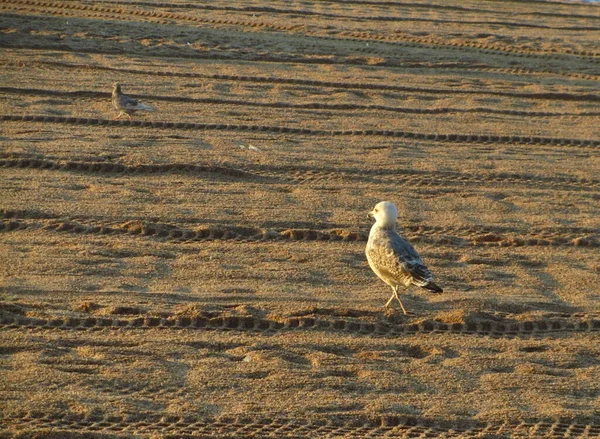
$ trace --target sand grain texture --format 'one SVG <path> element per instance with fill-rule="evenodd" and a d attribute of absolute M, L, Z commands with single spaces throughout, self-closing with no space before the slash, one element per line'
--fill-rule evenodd
<path fill-rule="evenodd" d="M 520 1 L 409 2 L 290 1 L 180 2 L 11 0 L 0 4 L 0 127 L 0 397 L 3 438 L 231 437 L 600 438 L 600 320 L 598 286 L 600 278 L 600 91 L 600 6 Z M 365 214 L 381 199 L 398 205 L 400 231 L 417 249 L 446 292 L 435 296 L 413 289 L 401 299 L 414 316 L 381 308 L 390 291 L 369 269 L 363 252 L 371 222 Z M 109 92 L 117 80 L 130 95 L 158 110 L 115 122 Z"/>

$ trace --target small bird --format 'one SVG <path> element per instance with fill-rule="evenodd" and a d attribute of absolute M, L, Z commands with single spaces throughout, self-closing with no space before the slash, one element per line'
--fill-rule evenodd
<path fill-rule="evenodd" d="M 114 120 L 119 119 L 122 115 L 126 114 L 131 121 L 131 115 L 137 111 L 141 110 L 146 111 L 154 111 L 153 107 L 145 105 L 130 97 L 122 93 L 120 84 L 116 81 L 113 85 L 112 98 L 112 103 L 115 109 L 119 110 L 120 112 L 118 116 Z"/>
<path fill-rule="evenodd" d="M 434 293 L 440 293 L 444 290 L 432 281 L 433 276 L 411 244 L 400 236 L 395 229 L 398 215 L 397 207 L 391 202 L 383 201 L 377 204 L 368 216 L 375 218 L 375 223 L 371 228 L 365 252 L 369 265 L 376 275 L 391 287 L 394 293 L 384 306 L 388 307 L 394 298 L 398 301 L 404 314 L 408 314 L 398 295 L 398 288 L 402 285 L 406 286 L 415 285 Z"/>

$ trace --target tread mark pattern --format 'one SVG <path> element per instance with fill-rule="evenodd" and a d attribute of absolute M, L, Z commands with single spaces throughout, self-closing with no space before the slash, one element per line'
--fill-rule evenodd
<path fill-rule="evenodd" d="M 169 20 L 173 20 L 214 25 L 234 26 L 271 31 L 293 32 L 299 30 L 297 25 L 280 25 L 271 23 L 233 19 L 214 19 L 175 12 L 167 12 L 139 9 L 126 9 L 122 7 L 106 7 L 106 6 L 31 0 L 5 0 L 2 9 L 11 9 L 9 5 L 14 5 L 28 12 L 36 12 L 35 6 L 48 14 L 63 16 L 77 16 L 76 11 L 90 17 L 137 20 L 140 18 L 164 24 L 169 24 Z M 393 35 L 375 34 L 371 32 L 351 31 L 340 31 L 338 36 L 326 36 L 320 35 L 303 28 L 305 35 L 316 39 L 335 41 L 343 40 L 350 41 L 363 41 L 392 44 L 397 46 L 442 47 L 453 50 L 475 50 L 489 54 L 508 55 L 520 57 L 542 57 L 546 59 L 561 59 L 565 56 L 576 56 L 595 63 L 600 62 L 600 53 L 592 51 L 578 51 L 566 48 L 563 52 L 549 51 L 533 48 L 518 48 L 495 44 L 487 44 L 476 42 L 456 42 L 430 38 L 407 36 L 397 33 Z M 376 53 L 375 48 L 363 49 L 369 53 Z"/>
<path fill-rule="evenodd" d="M 42 158 L 0 158 L 0 167 L 9 168 L 23 168 L 95 173 L 136 174 L 163 174 L 167 173 L 182 174 L 218 174 L 223 176 L 241 178 L 250 178 L 262 180 L 266 178 L 265 177 L 235 168 L 221 166 L 207 165 L 177 164 L 135 165 L 126 165 L 115 163 L 96 162 L 56 161 L 49 160 Z"/>
<path fill-rule="evenodd" d="M 550 421 L 533 421 L 477 422 L 473 421 L 460 423 L 423 417 L 386 415 L 380 416 L 340 416 L 333 418 L 310 417 L 304 419 L 247 415 L 242 417 L 224 416 L 216 418 L 185 417 L 169 414 L 116 416 L 97 411 L 87 416 L 68 412 L 47 412 L 34 411 L 3 419 L 5 425 L 20 429 L 48 430 L 48 437 L 56 437 L 56 431 L 83 431 L 89 434 L 128 434 L 137 433 L 146 434 L 159 433 L 172 437 L 184 438 L 203 437 L 209 438 L 223 437 L 238 438 L 271 436 L 276 437 L 400 437 L 445 438 L 460 434 L 464 437 L 494 437 L 511 432 L 519 437 L 572 438 L 588 438 L 600 435 L 600 425 L 588 424 L 568 419 L 557 419 Z M 44 432 L 35 437 L 45 438 Z"/>
<path fill-rule="evenodd" d="M 449 171 L 432 173 L 427 171 L 403 170 L 369 172 L 353 169 L 322 170 L 297 167 L 276 167 L 249 165 L 246 170 L 225 166 L 178 163 L 127 165 L 112 162 L 94 161 L 75 161 L 50 159 L 40 155 L 13 153 L 0 153 L 0 168 L 35 169 L 66 172 L 125 175 L 146 174 L 160 175 L 165 174 L 191 175 L 214 174 L 264 183 L 283 184 L 289 183 L 306 184 L 320 184 L 343 181 L 354 182 L 366 182 L 372 184 L 391 184 L 404 187 L 424 187 L 487 186 L 501 183 L 505 185 L 524 186 L 528 188 L 594 192 L 600 190 L 600 180 L 561 176 L 545 176 L 530 174 L 508 173 L 468 174 Z"/>
<path fill-rule="evenodd" d="M 195 98 L 175 96 L 137 95 L 140 99 L 152 101 L 173 102 L 181 102 L 199 104 L 231 105 L 257 107 L 291 109 L 309 109 L 335 111 L 382 111 L 409 114 L 438 114 L 461 113 L 484 113 L 533 117 L 577 117 L 600 116 L 600 112 L 562 113 L 497 109 L 480 107 L 474 108 L 453 108 L 449 107 L 435 108 L 419 108 L 397 107 L 373 104 L 369 105 L 353 104 L 329 104 L 316 102 L 306 103 L 266 102 L 212 98 Z M 0 87 L 0 92 L 22 95 L 70 97 L 84 99 L 105 99 L 110 98 L 111 94 L 102 92 L 84 92 L 80 91 L 74 92 L 26 88 Z M 575 95 L 546 93 L 547 98 L 557 99 L 564 98 L 568 100 L 594 100 L 591 95 Z M 439 89 L 420 89 L 405 87 L 403 88 L 428 93 L 458 93 L 454 91 Z M 472 92 L 479 94 L 490 94 L 487 92 Z M 495 95 L 501 92 L 490 92 Z M 465 92 L 471 94 L 471 90 Z"/>
<path fill-rule="evenodd" d="M 340 228 L 327 230 L 309 229 L 289 229 L 281 230 L 246 227 L 210 227 L 198 229 L 183 228 L 172 225 L 133 220 L 118 224 L 114 222 L 52 219 L 50 215 L 42 213 L 0 210 L 0 232 L 11 232 L 28 229 L 42 230 L 61 233 L 101 235 L 124 235 L 146 237 L 153 237 L 162 241 L 183 242 L 221 240 L 233 240 L 243 242 L 278 241 L 367 242 L 368 233 Z M 512 229 L 481 227 L 432 227 L 410 225 L 404 228 L 404 235 L 412 241 L 433 243 L 437 245 L 486 247 L 495 246 L 569 246 L 595 248 L 600 247 L 600 231 L 592 228 L 560 228 L 532 229 L 524 234 Z"/>
<path fill-rule="evenodd" d="M 285 318 L 274 320 L 262 319 L 248 316 L 190 317 L 175 316 L 171 317 L 140 317 L 131 319 L 103 318 L 90 317 L 84 318 L 73 318 L 59 317 L 44 319 L 6 313 L 0 313 L 0 330 L 25 330 L 93 331 L 104 330 L 112 331 L 131 330 L 205 330 L 266 332 L 293 331 L 313 331 L 340 332 L 365 335 L 395 337 L 407 336 L 417 334 L 457 334 L 513 338 L 517 337 L 534 338 L 538 336 L 548 336 L 553 333 L 596 332 L 600 331 L 600 318 L 595 316 L 575 314 L 560 318 L 543 318 L 525 321 L 489 321 L 458 323 L 445 323 L 433 320 L 427 320 L 419 323 L 395 324 L 384 322 L 375 323 L 358 319 L 301 317 Z"/>
<path fill-rule="evenodd" d="M 391 130 L 331 130 L 259 125 L 213 124 L 170 122 L 159 122 L 135 120 L 114 120 L 90 118 L 34 115 L 0 115 L 0 121 L 51 123 L 73 125 L 84 125 L 110 127 L 135 127 L 165 129 L 174 129 L 204 131 L 227 131 L 260 132 L 314 136 L 379 136 L 410 139 L 453 143 L 520 144 L 576 146 L 596 148 L 600 147 L 600 140 L 555 138 L 532 136 L 520 136 L 512 135 L 508 136 L 473 134 L 457 134 L 419 133 Z"/>
<path fill-rule="evenodd" d="M 191 72 L 161 71 L 121 68 L 99 65 L 60 62 L 56 61 L 29 61 L 25 64 L 30 68 L 79 69 L 83 68 L 88 69 L 149 76 L 175 77 L 220 80 L 239 82 L 250 82 L 284 84 L 316 86 L 353 89 L 383 90 L 390 91 L 411 91 L 407 87 L 389 84 L 321 81 L 321 80 L 241 75 L 219 74 L 206 74 Z M 521 67 L 506 68 L 486 66 L 481 64 L 439 63 L 431 64 L 410 62 L 402 66 L 407 69 L 416 68 L 421 69 L 427 67 L 448 70 L 475 70 L 485 72 L 525 76 L 538 75 L 548 75 L 596 81 L 600 80 L 600 75 L 595 75 L 576 72 L 564 72 L 540 69 L 533 70 Z M 23 68 L 25 63 L 21 62 L 16 63 L 7 61 L 0 65 Z"/>

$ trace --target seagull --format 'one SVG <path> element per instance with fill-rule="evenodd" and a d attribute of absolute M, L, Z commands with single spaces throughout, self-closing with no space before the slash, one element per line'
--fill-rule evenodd
<path fill-rule="evenodd" d="M 114 108 L 120 111 L 119 115 L 115 119 L 115 120 L 120 118 L 123 114 L 127 114 L 127 115 L 131 121 L 131 115 L 137 111 L 141 110 L 148 111 L 154 111 L 154 108 L 143 104 L 132 98 L 122 93 L 120 84 L 116 81 L 113 85 L 112 98 L 112 103 Z"/>
<path fill-rule="evenodd" d="M 400 236 L 396 230 L 396 225 L 398 214 L 396 206 L 392 202 L 382 201 L 377 204 L 369 214 L 376 222 L 371 228 L 365 252 L 369 265 L 378 277 L 391 287 L 394 292 L 385 305 L 387 308 L 395 298 L 399 303 L 404 314 L 408 314 L 398 295 L 398 288 L 402 285 L 406 286 L 415 285 L 434 293 L 440 293 L 444 290 L 432 281 L 433 276 L 411 244 Z"/>

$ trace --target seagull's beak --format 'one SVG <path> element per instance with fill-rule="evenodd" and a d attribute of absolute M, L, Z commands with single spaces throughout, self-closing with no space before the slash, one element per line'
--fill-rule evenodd
<path fill-rule="evenodd" d="M 374 211 L 370 211 L 368 214 L 369 219 L 370 218 L 374 218 Z"/>

